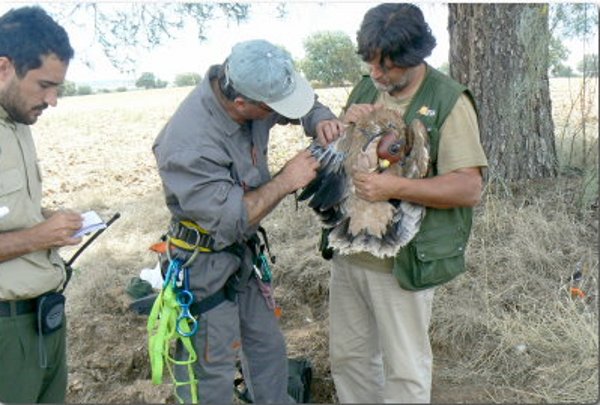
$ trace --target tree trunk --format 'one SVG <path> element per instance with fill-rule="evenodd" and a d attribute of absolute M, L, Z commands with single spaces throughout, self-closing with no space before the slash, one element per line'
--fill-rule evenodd
<path fill-rule="evenodd" d="M 549 51 L 548 4 L 449 4 L 450 64 L 450 76 L 472 89 L 477 103 L 482 141 L 489 163 L 488 180 L 514 180 L 556 176 L 558 166 L 556 152 L 549 87 L 548 70 Z"/>

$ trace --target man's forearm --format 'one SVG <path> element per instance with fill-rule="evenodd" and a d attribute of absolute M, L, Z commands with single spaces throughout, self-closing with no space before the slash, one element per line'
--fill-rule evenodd
<path fill-rule="evenodd" d="M 257 189 L 244 194 L 244 201 L 248 214 L 248 221 L 251 226 L 257 225 L 260 221 L 276 207 L 283 198 L 293 191 L 285 182 L 284 178 L 280 176 L 275 176 L 274 178 Z"/>
<path fill-rule="evenodd" d="M 58 211 L 54 209 L 42 208 L 41 213 L 42 211 L 42 215 L 46 220 Z"/>
<path fill-rule="evenodd" d="M 44 249 L 44 247 L 38 244 L 34 235 L 29 229 L 25 229 L 25 230 L 1 233 L 0 234 L 0 262 L 2 262 L 13 259 L 31 252 Z"/>
<path fill-rule="evenodd" d="M 443 209 L 457 207 L 472 207 L 478 204 L 481 198 L 482 186 L 482 179 L 478 172 L 472 171 L 456 171 L 444 175 L 420 179 L 407 180 L 399 178 L 402 186 L 399 190 L 400 192 L 394 197 L 404 200 L 410 201 L 430 207 Z"/>

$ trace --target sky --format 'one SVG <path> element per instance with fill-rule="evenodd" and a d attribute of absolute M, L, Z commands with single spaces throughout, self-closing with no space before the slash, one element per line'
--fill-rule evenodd
<path fill-rule="evenodd" d="M 235 43 L 246 40 L 261 38 L 285 47 L 296 60 L 304 57 L 303 41 L 311 34 L 320 31 L 343 31 L 355 42 L 356 34 L 365 13 L 378 2 L 342 1 L 321 3 L 305 2 L 287 2 L 288 15 L 281 19 L 276 17 L 276 3 L 253 3 L 249 21 L 239 23 L 228 21 L 222 16 L 211 22 L 205 33 L 208 39 L 202 42 L 198 41 L 194 26 L 177 34 L 178 38 L 163 45 L 152 52 L 141 56 L 138 62 L 137 77 L 143 72 L 151 72 L 163 80 L 172 81 L 175 75 L 185 72 L 197 72 L 203 76 L 210 65 L 222 62 L 226 57 Z M 75 48 L 84 49 L 94 62 L 93 70 L 77 59 L 73 61 L 69 69 L 68 80 L 78 82 L 104 78 L 124 77 L 105 60 L 98 46 L 90 47 L 90 41 L 83 35 L 77 35 L 73 44 Z M 420 5 L 438 41 L 438 45 L 428 61 L 435 66 L 440 65 L 448 59 L 447 7 L 439 3 L 428 3 Z"/>
<path fill-rule="evenodd" d="M 205 33 L 208 39 L 201 42 L 197 37 L 195 27 L 191 26 L 177 33 L 177 38 L 166 43 L 150 52 L 141 52 L 137 59 L 137 70 L 129 74 L 122 74 L 112 66 L 92 36 L 92 30 L 65 22 L 65 27 L 69 33 L 75 52 L 75 58 L 71 63 L 66 79 L 80 84 L 92 84 L 97 81 L 114 80 L 134 80 L 144 72 L 153 72 L 157 78 L 171 82 L 178 73 L 195 72 L 203 76 L 210 65 L 222 62 L 229 53 L 233 45 L 240 41 L 261 38 L 285 47 L 296 60 L 304 57 L 303 41 L 313 33 L 321 31 L 343 31 L 355 42 L 356 34 L 365 13 L 380 2 L 366 1 L 339 0 L 318 2 L 296 1 L 287 2 L 287 16 L 281 19 L 276 17 L 276 2 L 259 2 L 253 1 L 249 20 L 238 24 L 220 16 L 208 24 Z M 448 61 L 449 41 L 447 26 L 448 12 L 446 3 L 432 2 L 418 3 L 437 40 L 437 45 L 432 54 L 427 60 L 435 68 Z M 574 67 L 582 57 L 581 43 L 566 44 L 572 52 L 568 64 Z M 31 3 L 0 2 L 0 14 L 12 7 Z M 112 2 L 99 0 L 109 7 Z M 121 0 L 111 4 L 128 2 Z M 91 63 L 91 67 L 84 62 Z"/>

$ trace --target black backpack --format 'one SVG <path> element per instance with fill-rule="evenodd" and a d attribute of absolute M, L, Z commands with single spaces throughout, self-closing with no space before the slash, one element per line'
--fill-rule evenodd
<path fill-rule="evenodd" d="M 312 375 L 312 364 L 308 359 L 302 358 L 288 358 L 288 395 L 295 400 L 296 403 L 310 403 L 310 394 Z M 246 403 L 253 403 L 248 390 L 245 385 L 240 361 L 237 363 L 238 370 L 240 377 L 235 379 L 234 384 L 234 391 L 237 397 L 242 401 Z"/>

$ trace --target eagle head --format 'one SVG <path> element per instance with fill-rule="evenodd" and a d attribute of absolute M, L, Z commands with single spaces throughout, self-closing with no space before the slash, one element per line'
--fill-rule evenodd
<path fill-rule="evenodd" d="M 396 163 L 402 162 L 411 149 L 407 140 L 407 127 L 404 122 L 402 116 L 396 111 L 392 109 L 376 109 L 368 116 L 356 123 L 356 129 L 362 133 L 365 141 L 362 147 L 362 152 L 367 153 L 378 159 L 377 166 L 373 169 L 381 172 Z M 376 146 L 368 152 L 374 143 Z"/>
<path fill-rule="evenodd" d="M 407 144 L 405 136 L 401 136 L 396 130 L 385 133 L 378 142 L 376 151 L 379 162 L 380 169 L 385 169 L 391 165 L 403 160 L 407 153 Z"/>

